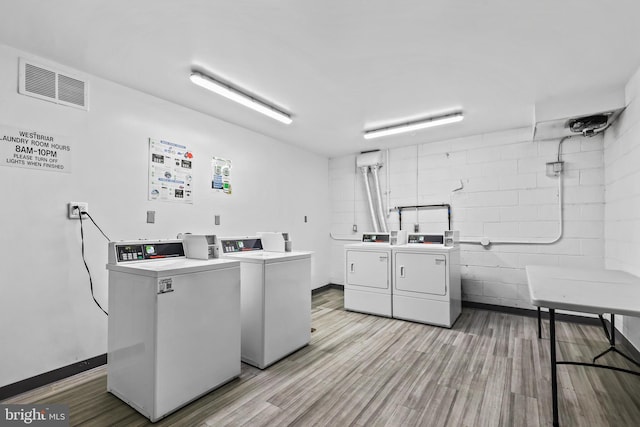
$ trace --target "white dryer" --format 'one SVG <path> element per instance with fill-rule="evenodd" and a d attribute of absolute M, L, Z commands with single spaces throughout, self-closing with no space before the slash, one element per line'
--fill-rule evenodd
<path fill-rule="evenodd" d="M 363 233 L 362 242 L 354 244 L 345 245 L 344 302 L 344 308 L 347 310 L 388 317 L 392 317 L 391 280 L 391 233 Z"/>
<path fill-rule="evenodd" d="M 393 260 L 393 280 L 392 303 L 393 317 L 395 318 L 442 326 L 450 328 L 461 313 L 460 249 L 457 245 L 452 247 L 439 243 L 434 243 L 433 235 L 409 234 L 407 244 L 393 248 L 392 252 Z"/>
<path fill-rule="evenodd" d="M 263 250 L 261 239 L 257 237 L 220 238 L 223 257 L 240 261 L 241 271 L 241 308 L 242 322 L 241 351 L 242 361 L 256 367 L 263 369 L 305 346 L 311 341 L 311 252 L 296 251 L 288 252 L 268 252 Z"/>
<path fill-rule="evenodd" d="M 240 375 L 240 266 L 238 261 L 218 259 L 204 260 L 186 259 L 181 240 L 113 242 L 109 243 L 109 294 L 107 390 L 124 401 L 154 422 L 201 396 Z"/>

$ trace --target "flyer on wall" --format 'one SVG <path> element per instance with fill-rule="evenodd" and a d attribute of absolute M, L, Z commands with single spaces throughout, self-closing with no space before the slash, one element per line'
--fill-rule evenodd
<path fill-rule="evenodd" d="M 217 157 L 213 157 L 212 162 L 212 189 L 217 192 L 222 192 L 228 195 L 232 194 L 231 181 L 231 160 L 221 158 Z"/>
<path fill-rule="evenodd" d="M 192 171 L 193 161 L 194 155 L 186 146 L 162 140 L 156 140 L 149 138 L 149 178 L 148 199 L 184 203 L 193 203 L 193 197 L 192 182 L 193 178 Z"/>

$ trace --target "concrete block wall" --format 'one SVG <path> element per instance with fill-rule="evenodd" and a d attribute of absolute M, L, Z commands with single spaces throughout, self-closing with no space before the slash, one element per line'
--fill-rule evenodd
<path fill-rule="evenodd" d="M 557 178 L 546 177 L 546 163 L 556 160 L 559 140 L 531 141 L 531 128 L 513 130 L 391 149 L 384 154 L 389 156 L 380 173 L 385 206 L 397 206 L 450 203 L 452 207 L 452 228 L 460 231 L 461 239 L 476 240 L 486 236 L 492 240 L 553 239 L 558 233 L 558 193 Z M 487 249 L 478 244 L 463 244 L 461 248 L 463 300 L 506 306 L 530 308 L 524 267 L 529 264 L 585 266 L 604 266 L 604 200 L 603 137 L 597 136 L 592 138 L 575 137 L 563 142 L 564 178 L 564 237 L 553 245 L 496 244 Z M 329 160 L 329 173 L 331 200 L 331 233 L 337 239 L 358 238 L 360 232 L 372 230 L 362 178 L 355 169 L 355 154 Z M 402 228 L 410 230 L 417 224 L 421 232 L 441 233 L 447 226 L 446 209 L 419 210 L 404 210 L 402 217 Z M 331 281 L 343 284 L 343 246 L 347 241 L 333 239 L 331 265 Z M 399 229 L 398 212 L 392 209 L 387 220 L 391 229 Z M 354 224 L 359 228 L 357 234 L 351 230 Z"/>
<path fill-rule="evenodd" d="M 627 107 L 613 127 L 606 132 L 604 147 L 605 173 L 605 233 L 606 237 L 605 248 L 605 263 L 607 268 L 625 270 L 640 277 L 640 68 L 626 85 L 625 98 Z M 621 324 L 623 333 L 636 347 L 640 349 L 640 319 L 626 316 L 617 326 Z"/>

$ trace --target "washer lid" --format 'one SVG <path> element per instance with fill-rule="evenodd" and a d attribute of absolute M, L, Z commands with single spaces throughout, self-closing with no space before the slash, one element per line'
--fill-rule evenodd
<path fill-rule="evenodd" d="M 270 263 L 296 260 L 301 259 L 310 258 L 313 252 L 304 251 L 284 252 L 253 251 L 252 252 L 238 253 L 229 253 L 225 254 L 225 258 L 229 259 L 233 259 L 244 262 L 263 263 Z"/>
<path fill-rule="evenodd" d="M 107 264 L 107 269 L 111 271 L 115 271 L 132 274 L 154 277 L 172 276 L 230 268 L 239 267 L 239 261 L 228 259 L 199 260 L 193 259 L 177 258 L 158 261 L 140 262 L 128 264 Z"/>

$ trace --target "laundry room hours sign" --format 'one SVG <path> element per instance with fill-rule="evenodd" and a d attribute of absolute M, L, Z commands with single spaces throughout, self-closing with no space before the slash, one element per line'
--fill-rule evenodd
<path fill-rule="evenodd" d="M 0 161 L 3 166 L 17 167 L 67 173 L 71 173 L 71 146 L 67 143 L 63 142 L 63 138 L 45 132 L 14 128 L 0 125 Z"/>

